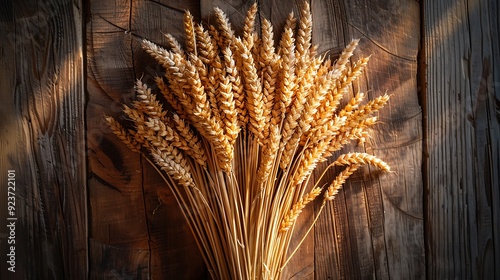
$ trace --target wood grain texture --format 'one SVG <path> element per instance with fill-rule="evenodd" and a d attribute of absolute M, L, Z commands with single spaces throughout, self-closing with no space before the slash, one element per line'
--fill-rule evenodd
<path fill-rule="evenodd" d="M 387 161 L 396 172 L 384 175 L 365 167 L 356 173 L 322 215 L 312 232 L 284 272 L 284 279 L 423 279 L 497 279 L 500 275 L 500 171 L 500 80 L 499 3 L 494 0 L 424 1 L 424 9 L 419 11 L 417 1 L 312 0 L 314 27 L 313 41 L 319 44 L 319 51 L 337 55 L 352 38 L 362 38 L 356 57 L 373 54 L 366 74 L 355 86 L 373 98 L 387 91 L 393 95 L 388 107 L 381 112 L 381 123 L 364 146 L 351 145 L 348 149 L 373 153 Z M 0 31 L 4 36 L 0 48 L 0 181 L 5 183 L 8 169 L 16 169 L 17 218 L 17 274 L 7 274 L 5 261 L 0 263 L 0 279 L 163 279 L 207 279 L 207 274 L 193 239 L 172 196 L 148 163 L 122 145 L 104 125 L 103 114 L 119 116 L 122 103 L 129 103 L 133 95 L 133 80 L 142 76 L 145 83 L 162 71 L 138 46 L 143 37 L 165 46 L 161 30 L 182 39 L 182 12 L 188 8 L 197 20 L 211 20 L 212 8 L 218 6 L 226 11 L 238 31 L 251 1 L 193 0 L 84 0 L 67 0 L 25 1 L 2 1 L 0 5 Z M 259 0 L 259 22 L 265 17 L 274 22 L 276 36 L 281 33 L 283 21 L 290 10 L 297 12 L 301 1 Z M 416 73 L 420 23 L 424 26 L 422 77 L 419 86 L 423 91 L 425 149 L 422 154 L 422 115 L 417 93 Z M 305 231 L 319 208 L 305 208 L 296 229 L 299 233 Z M 0 252 L 6 252 L 6 206 L 1 202 Z M 331 181 L 339 170 L 332 169 L 324 182 Z M 6 197 L 6 188 L 0 188 L 0 197 Z M 419 172 L 424 154 L 424 173 Z M 424 220 L 426 240 L 424 253 Z"/>
<path fill-rule="evenodd" d="M 0 30 L 3 39 L 0 45 L 1 112 L 0 179 L 5 183 L 8 168 L 16 170 L 16 273 L 8 272 L 5 260 L 7 249 L 3 238 L 6 234 L 6 226 L 2 227 L 0 279 L 86 279 L 88 260 L 87 239 L 86 176 L 84 106 L 84 82 L 82 28 L 82 3 L 77 0 L 59 0 L 33 1 L 1 1 Z M 3 204 L 7 189 L 2 187 L 2 215 L 7 206 Z M 2 225 L 7 218 L 2 216 Z"/>
<path fill-rule="evenodd" d="M 426 145 L 427 160 L 426 219 L 428 277 L 434 279 L 496 279 L 500 277 L 500 244 L 499 240 L 500 210 L 500 122 L 499 110 L 500 98 L 499 83 L 500 79 L 499 13 L 499 1 L 424 1 L 425 39 L 425 78 L 427 82 L 426 103 L 427 113 L 426 130 L 428 137 Z"/>
<path fill-rule="evenodd" d="M 369 167 L 364 168 L 353 175 L 340 194 L 327 208 L 317 223 L 315 245 L 316 279 L 390 279 L 423 279 L 425 270 L 422 196 L 423 186 L 421 174 L 422 116 L 418 99 L 416 78 L 417 72 L 417 56 L 419 40 L 419 4 L 413 1 L 312 1 L 314 27 L 313 32 L 313 41 L 319 44 L 319 52 L 327 51 L 336 56 L 351 39 L 360 38 L 359 50 L 355 52 L 355 59 L 363 56 L 372 55 L 366 71 L 354 88 L 359 91 L 368 93 L 369 98 L 374 98 L 386 92 L 392 95 L 390 102 L 380 113 L 381 122 L 371 133 L 371 139 L 362 146 L 350 145 L 344 151 L 363 151 L 374 154 L 386 161 L 395 172 L 390 174 L 381 174 Z M 326 181 L 331 181 L 340 170 L 332 170 Z"/>
<path fill-rule="evenodd" d="M 134 94 L 133 87 L 135 80 L 142 77 L 143 82 L 151 84 L 154 76 L 161 75 L 161 68 L 141 49 L 140 42 L 143 37 L 164 46 L 166 42 L 161 32 L 169 32 L 180 39 L 182 34 L 182 19 L 184 10 L 189 9 L 197 16 L 197 2 L 187 1 L 89 1 L 90 9 L 90 20 L 87 26 L 88 66 L 88 77 L 87 81 L 89 96 L 87 115 L 89 158 L 89 191 L 91 231 L 89 232 L 91 263 L 89 274 L 91 279 L 113 278 L 118 279 L 164 279 L 170 277 L 177 279 L 206 279 L 206 271 L 195 242 L 172 195 L 151 165 L 137 154 L 131 152 L 112 134 L 103 121 L 104 114 L 119 117 L 122 109 L 121 104 L 129 104 Z"/>

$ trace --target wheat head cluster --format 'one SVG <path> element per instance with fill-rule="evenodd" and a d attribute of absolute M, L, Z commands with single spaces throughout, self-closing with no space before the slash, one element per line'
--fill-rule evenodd
<path fill-rule="evenodd" d="M 185 42 L 182 46 L 172 35 L 165 35 L 169 45 L 167 49 L 145 39 L 141 45 L 165 70 L 165 74 L 155 78 L 157 93 L 139 80 L 135 84 L 135 99 L 130 106 L 124 105 L 123 116 L 118 120 L 106 115 L 105 119 L 114 134 L 133 151 L 141 153 L 157 168 L 174 195 L 194 235 L 212 279 L 279 279 L 283 269 L 295 251 L 288 252 L 295 221 L 306 205 L 317 199 L 322 201 L 321 208 L 337 194 L 348 177 L 363 165 L 370 164 L 388 172 L 390 167 L 378 157 L 364 153 L 344 153 L 326 167 L 343 166 L 343 170 L 328 185 L 308 184 L 315 167 L 351 141 L 364 141 L 368 136 L 368 129 L 377 122 L 376 114 L 390 99 L 386 94 L 366 102 L 364 93 L 358 92 L 349 99 L 347 93 L 368 63 L 369 57 L 364 57 L 354 62 L 349 61 L 359 41 L 353 39 L 336 60 L 317 54 L 317 47 L 311 45 L 312 17 L 309 6 L 306 2 L 301 8 L 298 20 L 291 12 L 287 19 L 279 42 L 274 42 L 273 25 L 265 18 L 256 29 L 257 3 L 248 10 L 241 36 L 235 34 L 227 17 L 222 10 L 215 8 L 216 25 L 197 24 L 189 12 L 184 15 Z"/>

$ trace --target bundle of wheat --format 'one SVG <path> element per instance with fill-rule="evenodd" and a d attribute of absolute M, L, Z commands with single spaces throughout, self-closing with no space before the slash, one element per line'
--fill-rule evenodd
<path fill-rule="evenodd" d="M 365 94 L 357 93 L 342 109 L 338 107 L 352 83 L 362 72 L 369 58 L 363 58 L 350 65 L 349 60 L 358 43 L 355 39 L 349 44 L 335 62 L 316 54 L 316 47 L 311 46 L 312 18 L 307 2 L 301 10 L 299 21 L 290 13 L 277 49 L 273 40 L 273 27 L 268 20 L 262 20 L 260 38 L 254 28 L 258 5 L 253 5 L 248 12 L 241 38 L 235 35 L 225 14 L 219 9 L 215 9 L 218 27 L 195 24 L 190 13 L 186 12 L 184 22 L 186 36 L 185 51 L 172 35 L 166 35 L 171 49 L 167 50 L 147 40 L 143 40 L 143 46 L 165 69 L 165 77 L 157 77 L 155 81 L 163 97 L 159 97 L 140 81 L 136 82 L 136 98 L 131 107 L 123 106 L 126 123 L 122 124 L 111 117 L 106 117 L 106 121 L 116 135 L 133 151 L 142 153 L 149 161 L 154 162 L 175 196 L 196 239 L 213 279 L 278 279 L 289 258 L 287 254 L 293 226 L 304 207 L 323 193 L 323 204 L 333 199 L 347 178 L 362 165 L 370 164 L 389 172 L 389 166 L 374 156 L 363 153 L 350 153 L 342 155 L 327 168 L 337 165 L 347 166 L 328 187 L 314 185 L 310 191 L 307 187 L 310 175 L 318 163 L 325 160 L 352 140 L 363 141 L 368 134 L 367 129 L 378 121 L 374 114 L 389 100 L 387 94 L 363 104 Z"/>

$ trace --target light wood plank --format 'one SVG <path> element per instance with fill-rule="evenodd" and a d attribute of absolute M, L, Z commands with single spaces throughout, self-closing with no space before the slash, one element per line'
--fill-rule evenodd
<path fill-rule="evenodd" d="M 427 84 L 426 99 L 427 114 L 426 131 L 428 138 L 426 145 L 426 152 L 429 156 L 426 163 L 427 181 L 427 250 L 428 276 L 432 278 L 441 278 L 494 279 L 499 277 L 500 251 L 498 244 L 500 201 L 499 184 L 499 162 L 500 130 L 498 109 L 499 99 L 498 82 L 500 77 L 499 64 L 498 20 L 499 10 L 498 1 L 465 1 L 424 1 L 424 8 L 426 80 Z"/>
<path fill-rule="evenodd" d="M 366 92 L 371 99 L 386 92 L 392 94 L 390 102 L 380 113 L 381 123 L 373 130 L 372 139 L 360 147 L 350 146 L 344 151 L 365 151 L 376 155 L 389 163 L 396 173 L 390 174 L 378 174 L 376 170 L 365 168 L 355 174 L 351 182 L 326 210 L 330 213 L 319 218 L 316 228 L 316 263 L 331 263 L 316 270 L 316 279 L 366 278 L 387 279 L 423 279 L 425 270 L 422 196 L 423 186 L 420 170 L 422 137 L 421 120 L 422 116 L 417 93 L 417 55 L 419 39 L 419 5 L 413 1 L 388 2 L 384 1 L 312 1 L 314 27 L 313 41 L 318 42 L 320 51 L 327 51 L 336 56 L 352 38 L 361 38 L 360 45 L 355 57 L 372 55 L 365 74 L 353 88 Z M 332 181 L 337 172 L 332 172 L 326 179 Z M 333 224 L 333 230 L 324 231 Z"/>

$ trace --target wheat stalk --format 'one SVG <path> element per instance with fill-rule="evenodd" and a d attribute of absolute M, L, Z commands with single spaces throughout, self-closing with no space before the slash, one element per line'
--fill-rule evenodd
<path fill-rule="evenodd" d="M 261 19 L 260 37 L 255 29 L 257 4 L 251 5 L 244 23 L 242 37 L 237 36 L 224 12 L 216 7 L 217 26 L 197 24 L 189 12 L 185 13 L 183 23 L 185 34 L 184 47 L 172 35 L 166 34 L 169 50 L 144 39 L 143 48 L 166 69 L 164 77 L 155 77 L 158 94 L 139 80 L 135 84 L 136 97 L 131 106 L 124 105 L 122 123 L 106 115 L 105 120 L 114 134 L 131 150 L 140 153 L 157 168 L 177 201 L 192 231 L 213 279 L 278 279 L 284 267 L 296 251 L 288 252 L 294 225 L 302 210 L 322 195 L 323 203 L 321 208 L 336 195 L 349 176 L 363 165 L 370 164 L 384 171 L 390 171 L 389 166 L 379 158 L 365 153 L 343 153 L 326 168 L 323 174 L 333 166 L 345 166 L 328 187 L 318 186 L 320 179 L 310 188 L 309 180 L 318 163 L 325 160 L 352 140 L 364 141 L 369 135 L 369 128 L 377 123 L 376 113 L 388 102 L 389 96 L 384 95 L 367 102 L 363 93 L 357 93 L 343 107 L 339 108 L 345 94 L 367 65 L 368 58 L 362 58 L 353 64 L 349 62 L 360 40 L 351 40 L 335 63 L 325 55 L 317 56 L 317 46 L 312 46 L 312 17 L 309 6 L 306 2 L 300 10 L 298 19 L 289 13 L 279 44 L 275 45 L 273 26 L 269 20 Z"/>

